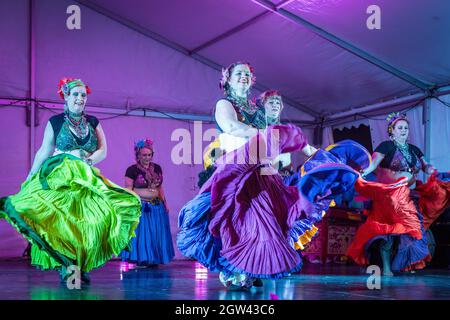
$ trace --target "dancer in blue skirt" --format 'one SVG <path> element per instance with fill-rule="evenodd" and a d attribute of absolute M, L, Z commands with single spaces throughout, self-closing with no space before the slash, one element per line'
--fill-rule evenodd
<path fill-rule="evenodd" d="M 131 240 L 131 250 L 122 252 L 121 257 L 123 261 L 131 262 L 143 267 L 151 267 L 161 264 L 167 264 L 174 258 L 174 250 L 171 236 L 167 204 L 162 186 L 163 176 L 161 167 L 157 164 L 152 162 L 154 151 L 153 146 L 153 142 L 148 139 L 138 141 L 135 145 L 136 164 L 128 167 L 125 176 L 125 186 L 140 196 L 142 205 L 142 213 L 138 227 L 135 231 L 136 237 Z"/>

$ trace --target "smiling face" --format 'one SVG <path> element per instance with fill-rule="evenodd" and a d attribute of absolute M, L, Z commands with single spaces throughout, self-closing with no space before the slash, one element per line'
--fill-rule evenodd
<path fill-rule="evenodd" d="M 231 89 L 235 92 L 240 94 L 248 92 L 252 84 L 252 74 L 248 65 L 244 64 L 239 64 L 234 67 L 231 72 L 230 79 L 229 77 L 228 83 Z"/>
<path fill-rule="evenodd" d="M 264 105 L 266 116 L 272 118 L 279 118 L 282 108 L 282 102 L 281 97 L 277 95 L 273 95 L 266 99 Z"/>
<path fill-rule="evenodd" d="M 81 114 L 84 110 L 87 100 L 87 95 L 86 88 L 83 86 L 77 86 L 73 88 L 70 91 L 69 95 L 65 95 L 65 101 L 69 111 L 73 114 L 77 115 Z"/>
<path fill-rule="evenodd" d="M 392 131 L 392 134 L 395 140 L 402 142 L 406 141 L 408 137 L 409 133 L 409 126 L 407 121 L 403 120 L 400 120 L 396 122 Z"/>
<path fill-rule="evenodd" d="M 145 148 L 145 147 L 141 149 L 140 150 L 138 153 L 137 159 L 140 164 L 145 167 L 148 167 L 153 158 L 153 150 L 148 148 Z"/>

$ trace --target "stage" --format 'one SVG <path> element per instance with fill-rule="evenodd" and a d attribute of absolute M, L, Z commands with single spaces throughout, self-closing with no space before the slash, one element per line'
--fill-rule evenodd
<path fill-rule="evenodd" d="M 364 270 L 354 266 L 309 264 L 305 265 L 301 273 L 279 280 L 264 280 L 264 287 L 242 291 L 234 291 L 224 288 L 218 279 L 218 274 L 208 272 L 195 261 L 177 260 L 167 265 L 145 269 L 137 269 L 133 266 L 116 260 L 111 261 L 102 268 L 90 272 L 92 281 L 90 285 L 82 285 L 81 289 L 69 290 L 65 284 L 61 284 L 57 271 L 40 271 L 29 265 L 29 260 L 22 258 L 0 259 L 0 300 L 268 300 L 272 299 L 285 300 L 435 300 L 450 299 L 450 270 L 436 269 L 429 268 L 415 274 L 408 274 L 382 279 L 380 289 L 371 290 L 366 287 L 369 274 L 364 274 Z"/>

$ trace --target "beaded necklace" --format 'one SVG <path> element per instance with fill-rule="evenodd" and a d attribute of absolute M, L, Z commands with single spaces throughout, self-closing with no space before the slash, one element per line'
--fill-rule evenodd
<path fill-rule="evenodd" d="M 412 156 L 410 152 L 408 143 L 402 144 L 401 144 L 395 140 L 394 139 L 394 143 L 398 149 L 402 154 L 406 160 L 406 166 L 408 167 L 407 171 L 409 172 L 413 172 L 413 169 L 411 168 L 412 160 Z"/>
<path fill-rule="evenodd" d="M 145 173 L 145 180 L 146 178 L 148 184 L 148 188 L 154 189 L 160 187 L 162 183 L 162 176 L 159 174 L 155 172 L 155 167 L 153 163 L 150 163 L 148 168 L 147 166 L 147 168 L 143 166 L 137 160 L 137 166 L 141 171 Z"/>
<path fill-rule="evenodd" d="M 258 107 L 254 104 L 249 101 L 246 97 L 240 97 L 236 95 L 232 92 L 227 95 L 227 99 L 235 106 L 239 109 L 240 112 L 244 111 L 245 112 L 249 114 L 254 114 L 258 109 Z"/>
<path fill-rule="evenodd" d="M 240 121 L 258 129 L 262 129 L 266 127 L 266 120 L 264 114 L 259 111 L 259 107 L 255 104 L 251 102 L 246 98 L 238 97 L 232 94 L 228 94 L 226 98 L 227 98 L 237 110 Z"/>
<path fill-rule="evenodd" d="M 84 112 L 81 116 L 80 119 L 76 119 L 71 115 L 69 111 L 68 111 L 64 113 L 64 119 L 65 121 L 69 126 L 72 132 L 74 132 L 78 138 L 82 139 L 86 137 L 89 133 L 89 129 L 86 118 L 84 114 Z"/>

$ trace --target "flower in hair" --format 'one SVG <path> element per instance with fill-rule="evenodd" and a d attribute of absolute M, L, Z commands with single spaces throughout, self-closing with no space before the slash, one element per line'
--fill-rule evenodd
<path fill-rule="evenodd" d="M 386 119 L 388 121 L 389 125 L 392 125 L 399 120 L 406 120 L 407 122 L 406 114 L 401 114 L 398 112 L 393 112 L 389 114 Z"/>
<path fill-rule="evenodd" d="M 404 120 L 404 121 L 408 122 L 408 120 L 406 116 L 406 114 L 401 114 L 398 112 L 393 112 L 389 114 L 386 119 L 388 122 L 388 126 L 387 130 L 389 135 L 391 136 L 392 134 L 395 123 L 400 120 Z"/>
<path fill-rule="evenodd" d="M 89 86 L 85 85 L 81 79 L 71 78 L 63 78 L 59 80 L 58 89 L 57 93 L 58 92 L 61 98 L 65 99 L 64 98 L 65 95 L 69 95 L 71 89 L 77 86 L 82 86 L 86 88 L 86 93 L 89 94 L 91 93 L 91 88 L 90 90 Z"/>
<path fill-rule="evenodd" d="M 256 80 L 256 78 L 254 74 L 254 69 L 249 63 L 245 62 L 235 62 L 230 65 L 226 68 L 222 68 L 222 77 L 219 83 L 219 84 L 220 89 L 227 89 L 226 85 L 229 80 L 231 76 L 232 71 L 236 66 L 240 65 L 244 65 L 248 66 L 249 70 L 250 70 L 252 83 L 254 84 Z"/>
<path fill-rule="evenodd" d="M 222 90 L 224 88 L 230 76 L 230 69 L 228 68 L 222 68 L 222 77 L 219 84 L 219 86 Z"/>
<path fill-rule="evenodd" d="M 135 144 L 135 149 L 139 149 L 146 148 L 153 149 L 153 141 L 151 139 L 145 138 L 147 139 L 142 139 L 137 141 Z"/>

